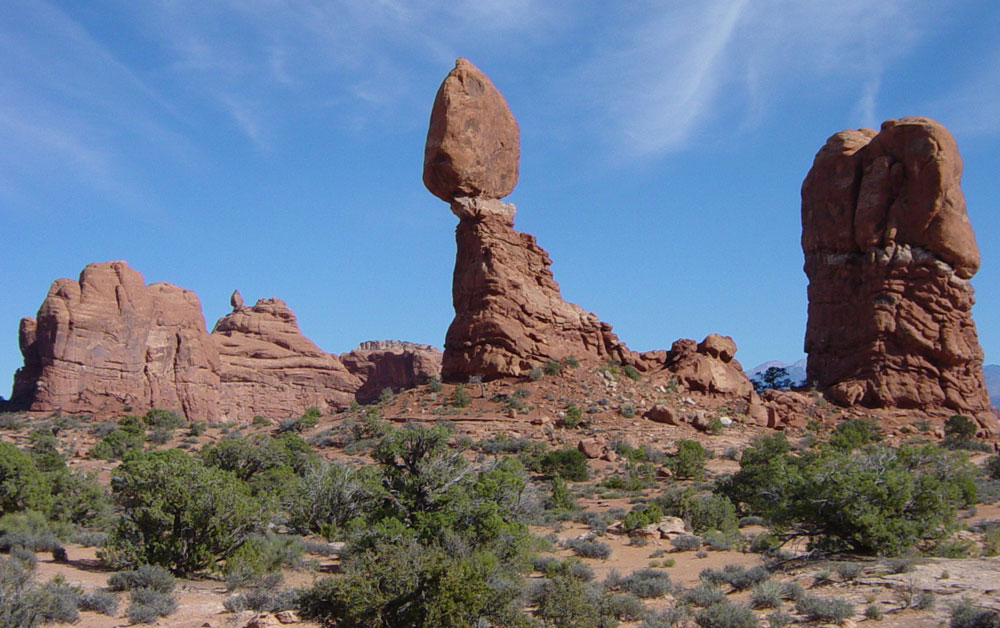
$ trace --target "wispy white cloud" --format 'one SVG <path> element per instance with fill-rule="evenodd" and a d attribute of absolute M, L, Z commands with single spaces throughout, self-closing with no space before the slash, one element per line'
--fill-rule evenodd
<path fill-rule="evenodd" d="M 95 193 L 110 206 L 148 208 L 155 204 L 143 194 L 143 185 L 135 180 L 130 169 L 130 149 L 137 145 L 155 146 L 166 159 L 191 162 L 196 151 L 192 144 L 163 124 L 163 120 L 177 119 L 176 109 L 69 15 L 45 0 L 9 0 L 0 19 L 0 58 L 4 58 L 5 70 L 0 75 L 0 142 L 6 148 L 0 156 L 0 168 L 16 175 L 9 177 L 3 193 L 9 197 L 19 194 L 22 201 L 36 194 L 24 191 L 56 178 L 76 191 Z"/>
<path fill-rule="evenodd" d="M 804 2 L 797 0 L 707 0 L 696 3 L 648 3 L 613 26 L 582 66 L 579 76 L 587 93 L 596 94 L 591 104 L 605 113 L 603 124 L 611 141 L 627 153 L 640 157 L 684 149 L 699 137 L 722 108 L 742 104 L 744 126 L 753 126 L 791 90 L 806 90 L 834 80 L 855 94 L 857 113 L 867 121 L 876 119 L 878 91 L 885 68 L 919 41 L 933 9 L 915 0 Z"/>

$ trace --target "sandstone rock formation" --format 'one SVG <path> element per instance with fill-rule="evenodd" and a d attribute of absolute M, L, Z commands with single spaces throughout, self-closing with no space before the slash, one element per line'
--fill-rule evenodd
<path fill-rule="evenodd" d="M 426 383 L 432 378 L 441 376 L 442 352 L 433 346 L 392 340 L 362 342 L 355 350 L 339 356 L 345 367 L 363 382 L 355 392 L 355 399 L 361 403 L 369 403 L 376 400 L 384 389 L 388 388 L 396 392 L 402 389 Z"/>
<path fill-rule="evenodd" d="M 613 360 L 645 367 L 640 357 L 618 340 L 608 325 L 576 305 L 564 301 L 550 271 L 551 259 L 532 236 L 513 230 L 514 205 L 498 200 L 512 191 L 518 176 L 519 144 L 517 126 L 502 96 L 486 76 L 465 59 L 460 59 L 441 85 L 434 103 L 426 145 L 423 180 L 429 191 L 448 202 L 460 221 L 456 231 L 457 255 L 453 283 L 453 299 L 456 315 L 446 335 L 442 374 L 449 381 L 466 381 L 471 375 L 491 379 L 506 376 L 521 376 L 550 359 L 560 360 L 572 355 L 582 361 Z"/>
<path fill-rule="evenodd" d="M 270 417 L 277 417 L 315 406 L 325 413 L 347 406 L 355 398 L 354 393 L 361 387 L 362 381 L 350 372 L 336 356 L 323 351 L 302 335 L 294 315 L 282 300 L 272 298 L 258 300 L 253 307 L 238 307 L 217 322 L 211 336 L 218 349 L 221 365 L 220 375 L 225 414 L 232 417 L 258 414 Z"/>
<path fill-rule="evenodd" d="M 16 373 L 12 402 L 43 411 L 93 412 L 160 407 L 180 410 L 188 415 L 215 420 L 219 405 L 219 363 L 217 351 L 206 333 L 199 300 L 194 293 L 164 282 L 146 285 L 142 276 L 122 262 L 87 265 L 77 281 L 61 279 L 54 282 L 35 319 L 24 318 L 20 326 L 20 344 L 26 365 Z"/>
<path fill-rule="evenodd" d="M 460 57 L 441 85 L 434 101 L 425 148 L 423 179 L 427 189 L 446 202 L 458 197 L 503 198 L 512 192 L 518 179 L 519 152 L 519 128 L 503 96 L 483 73 L 466 59 Z"/>
<path fill-rule="evenodd" d="M 218 321 L 212 334 L 207 333 L 199 301 L 194 293 L 164 282 L 146 285 L 141 274 L 119 261 L 87 265 L 77 281 L 62 278 L 54 282 L 35 319 L 22 319 L 18 335 L 25 365 L 17 371 L 10 407 L 45 412 L 90 413 L 108 415 L 160 408 L 180 411 L 191 419 L 247 421 L 257 414 L 279 419 L 300 414 L 311 405 L 328 412 L 344 407 L 356 399 L 363 401 L 387 387 L 397 390 L 439 374 L 440 352 L 430 347 L 405 343 L 367 344 L 345 356 L 350 368 L 335 355 L 325 353 L 301 334 L 293 312 L 279 299 L 261 299 L 252 307 L 245 307 L 237 290 L 230 299 L 234 310 Z"/>
<path fill-rule="evenodd" d="M 986 412 L 990 407 L 982 369 L 983 356 L 971 316 L 974 297 L 969 280 L 979 267 L 979 254 L 960 186 L 962 163 L 954 139 L 942 125 L 930 119 L 913 117 L 884 122 L 880 132 L 865 129 L 837 132 L 818 153 L 802 188 L 802 245 L 809 284 L 809 308 L 804 350 L 809 354 L 807 375 L 832 401 L 844 405 L 893 408 L 942 408 L 969 413 Z"/>

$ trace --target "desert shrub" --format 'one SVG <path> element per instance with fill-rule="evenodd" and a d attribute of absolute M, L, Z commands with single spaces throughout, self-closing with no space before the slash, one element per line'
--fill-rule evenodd
<path fill-rule="evenodd" d="M 691 551 L 699 549 L 701 546 L 702 541 L 700 537 L 692 535 L 679 535 L 671 537 L 670 541 L 671 545 L 678 551 Z"/>
<path fill-rule="evenodd" d="M 880 621 L 883 617 L 883 613 L 880 606 L 876 603 L 872 603 L 865 608 L 864 615 L 867 619 L 874 621 Z"/>
<path fill-rule="evenodd" d="M 929 591 L 923 591 L 917 595 L 913 602 L 913 607 L 919 610 L 929 610 L 934 608 L 936 604 L 936 597 L 934 593 Z"/>
<path fill-rule="evenodd" d="M 759 622 L 755 615 L 748 609 L 728 602 L 721 602 L 712 605 L 696 613 L 694 618 L 697 625 L 702 628 L 759 628 Z"/>
<path fill-rule="evenodd" d="M 51 580 L 35 588 L 30 595 L 34 607 L 42 623 L 73 623 L 79 618 L 78 608 L 80 592 L 79 588 L 66 582 L 61 576 L 57 576 Z"/>
<path fill-rule="evenodd" d="M 733 544 L 731 536 L 724 533 L 712 530 L 705 534 L 704 539 L 705 544 L 707 544 L 711 550 L 718 551 L 727 551 L 731 549 Z"/>
<path fill-rule="evenodd" d="M 780 611 L 775 611 L 767 615 L 766 619 L 770 628 L 785 628 L 793 622 L 793 618 L 790 614 Z"/>
<path fill-rule="evenodd" d="M 130 603 L 125 614 L 131 623 L 153 623 L 161 617 L 166 617 L 176 612 L 178 605 L 176 598 L 168 593 L 146 588 L 138 588 L 130 590 Z"/>
<path fill-rule="evenodd" d="M 658 505 L 640 505 L 635 507 L 623 518 L 622 527 L 625 532 L 632 532 L 651 524 L 657 523 L 663 518 L 663 513 Z"/>
<path fill-rule="evenodd" d="M 599 607 L 602 617 L 622 621 L 633 622 L 642 619 L 648 612 L 646 607 L 642 600 L 630 593 L 603 595 Z M 601 623 L 609 626 L 613 623 L 605 619 Z"/>
<path fill-rule="evenodd" d="M 602 480 L 598 486 L 630 492 L 638 492 L 655 483 L 656 468 L 652 464 L 646 463 L 636 464 L 626 459 L 624 466 L 624 473 L 617 473 Z"/>
<path fill-rule="evenodd" d="M 384 538 L 374 544 L 371 551 L 352 555 L 340 577 L 321 579 L 303 592 L 298 605 L 303 616 L 346 628 L 379 625 L 388 628 L 410 626 L 429 628 L 433 626 L 464 628 L 485 620 L 501 624 L 518 611 L 512 606 L 515 574 L 509 572 L 489 553 L 454 554 L 434 545 L 422 545 L 412 538 L 392 543 Z"/>
<path fill-rule="evenodd" d="M 573 510 L 577 507 L 576 502 L 566 483 L 560 476 L 556 475 L 550 480 L 550 498 L 548 506 L 554 509 L 561 510 Z"/>
<path fill-rule="evenodd" d="M 205 466 L 198 460 L 177 449 L 133 455 L 113 471 L 111 484 L 113 497 L 121 513 L 100 557 L 112 566 L 129 567 L 145 564 L 161 565 L 178 574 L 188 574 L 214 565 L 234 552 L 263 525 L 265 513 L 251 496 L 248 486 L 228 471 Z"/>
<path fill-rule="evenodd" d="M 585 454 L 572 447 L 568 447 L 545 452 L 534 460 L 529 459 L 529 466 L 532 470 L 549 476 L 556 475 L 566 480 L 573 481 L 586 481 L 589 476 L 588 462 Z"/>
<path fill-rule="evenodd" d="M 705 463 L 708 458 L 708 453 L 698 441 L 690 440 L 681 440 L 676 443 L 677 452 L 668 462 L 668 466 L 676 477 L 703 480 L 705 473 Z"/>
<path fill-rule="evenodd" d="M 634 404 L 630 402 L 622 403 L 619 409 L 619 413 L 625 418 L 632 418 L 636 416 L 636 408 Z"/>
<path fill-rule="evenodd" d="M 547 375 L 557 375 L 562 372 L 563 365 L 559 362 L 555 360 L 549 360 L 542 366 L 543 372 Z"/>
<path fill-rule="evenodd" d="M 797 601 L 795 605 L 796 611 L 804 615 L 811 621 L 816 621 L 832 623 L 839 623 L 853 616 L 855 612 L 854 605 L 842 598 L 833 597 L 827 598 L 816 596 L 804 596 Z"/>
<path fill-rule="evenodd" d="M 1000 455 L 993 455 L 986 460 L 985 467 L 987 473 L 989 477 L 995 480 L 1000 480 Z"/>
<path fill-rule="evenodd" d="M 618 579 L 615 583 L 616 588 L 641 598 L 654 598 L 661 597 L 671 592 L 673 587 L 668 573 L 657 569 L 641 569 L 633 572 L 624 578 Z"/>
<path fill-rule="evenodd" d="M 79 470 L 66 471 L 50 474 L 49 478 L 52 494 L 52 501 L 47 513 L 49 518 L 53 520 L 99 528 L 107 527 L 111 519 L 113 507 L 112 501 L 107 489 L 98 479 L 96 473 L 85 473 Z"/>
<path fill-rule="evenodd" d="M 147 425 L 154 428 L 160 428 L 171 431 L 180 427 L 187 425 L 187 421 L 184 417 L 177 413 L 169 410 L 157 409 L 152 409 L 140 418 Z"/>
<path fill-rule="evenodd" d="M 1000 628 L 1000 614 L 993 610 L 978 608 L 968 599 L 964 599 L 952 607 L 950 615 L 949 628 Z"/>
<path fill-rule="evenodd" d="M 595 575 L 593 568 L 576 557 L 571 557 L 561 561 L 553 557 L 549 557 L 539 562 L 537 571 L 540 571 L 550 578 L 560 575 L 567 575 L 585 582 L 593 580 Z"/>
<path fill-rule="evenodd" d="M 145 429 L 141 425 L 137 428 L 132 426 L 116 429 L 103 437 L 90 449 L 90 457 L 107 460 L 120 460 L 128 451 L 142 450 L 145 440 Z"/>
<path fill-rule="evenodd" d="M 758 565 L 750 568 L 746 568 L 731 564 L 725 566 L 722 570 L 708 569 L 702 571 L 700 575 L 702 579 L 716 584 L 725 583 L 730 585 L 734 591 L 742 591 L 750 588 L 769 579 L 771 574 L 766 567 Z"/>
<path fill-rule="evenodd" d="M 471 398 L 464 384 L 459 383 L 454 388 L 452 396 L 452 405 L 461 408 L 466 407 L 471 403 Z"/>
<path fill-rule="evenodd" d="M 682 507 L 682 517 L 686 519 L 694 532 L 701 533 L 710 530 L 715 530 L 725 532 L 734 532 L 738 527 L 738 520 L 735 507 L 727 497 L 710 493 L 706 495 L 689 499 Z"/>
<path fill-rule="evenodd" d="M 147 441 L 156 445 L 163 445 L 170 441 L 174 431 L 161 427 L 157 427 L 151 429 L 147 435 Z"/>
<path fill-rule="evenodd" d="M 108 616 L 114 616 L 117 611 L 119 603 L 118 596 L 109 591 L 101 590 L 95 590 L 81 595 L 79 599 L 79 610 L 98 612 Z"/>
<path fill-rule="evenodd" d="M 51 503 L 51 487 L 45 475 L 37 467 L 29 454 L 6 442 L 0 442 L 0 515 L 27 510 L 46 511 Z"/>
<path fill-rule="evenodd" d="M 583 421 L 583 409 L 575 404 L 571 403 L 566 406 L 566 407 L 562 415 L 559 419 L 558 424 L 567 428 L 575 428 L 581 425 Z"/>
<path fill-rule="evenodd" d="M 278 432 L 281 433 L 290 431 L 301 433 L 310 429 L 318 425 L 319 420 L 322 416 L 322 412 L 316 407 L 309 407 L 301 416 L 284 420 L 279 423 Z"/>
<path fill-rule="evenodd" d="M 785 589 L 782 583 L 772 580 L 766 580 L 754 586 L 751 592 L 750 601 L 753 608 L 764 609 L 779 608 L 784 598 Z"/>
<path fill-rule="evenodd" d="M 769 524 L 779 530 L 791 528 L 798 533 L 822 540 L 827 546 L 859 552 L 899 554 L 923 539 L 942 538 L 954 528 L 957 508 L 976 502 L 972 468 L 965 459 L 933 446 L 901 446 L 898 450 L 876 445 L 852 453 L 832 447 L 798 456 L 788 453 L 788 445 L 782 436 L 759 438 L 742 454 L 740 471 L 719 483 L 719 491 L 752 512 L 763 515 Z"/>
<path fill-rule="evenodd" d="M 670 608 L 648 614 L 642 623 L 638 628 L 672 628 L 683 625 L 687 621 L 690 616 L 690 611 L 688 607 L 683 605 L 678 605 Z"/>
<path fill-rule="evenodd" d="M 239 479 L 249 484 L 256 494 L 266 493 L 276 488 L 280 494 L 289 488 L 290 476 L 296 474 L 303 475 L 316 458 L 308 444 L 294 432 L 286 432 L 275 438 L 263 434 L 245 437 L 241 436 L 227 436 L 214 445 L 205 445 L 197 456 L 208 466 L 232 473 Z"/>
<path fill-rule="evenodd" d="M 128 591 L 141 588 L 154 590 L 163 593 L 172 593 L 176 584 L 176 579 L 168 570 L 157 565 L 140 565 L 136 569 L 118 572 L 109 576 L 107 583 L 110 591 Z"/>
<path fill-rule="evenodd" d="M 373 469 L 363 467 L 355 469 L 339 463 L 319 460 L 309 466 L 293 494 L 288 507 L 289 523 L 292 528 L 301 533 L 316 532 L 330 539 L 351 520 L 376 507 L 378 500 L 384 495 L 377 476 Z"/>
<path fill-rule="evenodd" d="M 486 454 L 496 455 L 497 454 L 518 454 L 527 447 L 531 443 L 530 439 L 524 438 L 517 438 L 504 434 L 499 434 L 486 439 L 481 440 L 474 444 L 474 448 Z"/>
<path fill-rule="evenodd" d="M 882 440 L 881 429 L 874 420 L 865 418 L 852 418 L 840 422 L 833 431 L 828 442 L 829 446 L 839 449 L 848 451 L 855 450 Z"/>
<path fill-rule="evenodd" d="M 863 573 L 864 567 L 862 564 L 853 562 L 841 562 L 836 565 L 835 569 L 842 581 L 846 582 L 855 580 Z"/>
<path fill-rule="evenodd" d="M 298 602 L 298 594 L 295 590 L 287 589 L 281 589 L 276 587 L 256 586 L 245 591 L 228 596 L 223 602 L 224 607 L 228 612 L 237 613 L 247 611 L 276 613 L 281 611 L 294 609 Z"/>
<path fill-rule="evenodd" d="M 915 569 L 915 560 L 910 556 L 891 557 L 885 562 L 887 570 L 891 574 L 899 574 L 911 572 Z"/>
<path fill-rule="evenodd" d="M 697 586 L 684 592 L 683 599 L 690 603 L 700 607 L 707 607 L 722 602 L 726 599 L 725 594 L 717 585 L 710 582 L 703 582 Z"/>
<path fill-rule="evenodd" d="M 306 544 L 296 537 L 268 533 L 251 537 L 229 556 L 223 569 L 228 582 L 248 581 L 262 574 L 274 573 L 283 568 L 293 568 L 301 566 Z"/>
<path fill-rule="evenodd" d="M 617 625 L 618 619 L 624 619 L 623 615 L 630 617 L 639 610 L 633 602 L 615 599 L 623 596 L 610 594 L 599 586 L 563 576 L 558 576 L 544 582 L 535 596 L 536 615 L 544 621 L 546 626 L 553 626 L 557 628 L 603 628 Z"/>
<path fill-rule="evenodd" d="M 622 371 L 625 376 L 631 379 L 636 381 L 640 379 L 640 373 L 636 368 L 631 365 L 626 365 L 622 366 Z"/>
<path fill-rule="evenodd" d="M 565 544 L 569 549 L 573 550 L 576 555 L 585 558 L 601 559 L 602 560 L 609 558 L 612 550 L 608 544 L 597 541 L 578 539 L 571 539 Z"/>
<path fill-rule="evenodd" d="M 786 582 L 782 584 L 782 599 L 786 600 L 795 601 L 801 599 L 804 595 L 804 591 L 801 585 L 796 582 Z"/>

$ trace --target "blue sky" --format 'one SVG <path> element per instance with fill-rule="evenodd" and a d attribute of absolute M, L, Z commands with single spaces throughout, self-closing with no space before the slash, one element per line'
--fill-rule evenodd
<path fill-rule="evenodd" d="M 706 0 L 622 3 L 471 0 L 408 2 L 389 0 L 143 0 L 5 0 L 0 13 L 0 220 L 6 247 L 0 281 L 0 377 L 9 378 L 18 366 L 17 320 L 35 313 L 54 278 L 76 276 L 86 263 L 124 258 L 150 281 L 168 281 L 197 292 L 209 327 L 228 310 L 229 293 L 237 287 L 248 302 L 275 295 L 289 302 L 305 334 L 327 351 L 344 352 L 366 339 L 395 338 L 440 345 L 452 316 L 450 293 L 456 218 L 421 183 L 422 149 L 433 95 L 457 56 L 466 56 L 488 74 L 506 97 L 521 127 L 521 182 L 508 200 L 518 205 L 517 225 L 550 252 L 564 297 L 601 316 L 635 350 L 666 348 L 676 339 L 717 332 L 734 336 L 743 365 L 800 358 L 807 309 L 800 243 L 799 189 L 815 153 L 832 133 L 906 115 L 934 116 L 955 133 L 965 162 L 964 190 L 982 254 L 974 315 L 988 362 L 1000 361 L 1000 260 L 993 244 L 1000 236 L 1000 4 L 988 1 L 844 0 Z"/>

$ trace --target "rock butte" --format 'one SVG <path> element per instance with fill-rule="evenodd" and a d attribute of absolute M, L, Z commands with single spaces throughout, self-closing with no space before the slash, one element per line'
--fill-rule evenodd
<path fill-rule="evenodd" d="M 442 371 L 445 381 L 464 382 L 473 376 L 488 380 L 505 377 L 522 377 L 551 360 L 562 361 L 572 356 L 589 366 L 612 361 L 649 373 L 654 383 L 673 381 L 691 391 L 739 397 L 756 408 L 756 396 L 739 363 L 732 358 L 737 348 L 732 339 L 712 334 L 700 345 L 691 340 L 678 340 L 671 350 L 639 354 L 629 349 L 598 316 L 563 300 L 550 268 L 552 261 L 532 236 L 514 230 L 515 206 L 498 200 L 512 191 L 518 175 L 519 142 L 516 123 L 502 95 L 480 70 L 461 57 L 440 86 L 432 110 L 426 146 L 423 179 L 429 191 L 447 202 L 460 221 L 456 230 L 457 252 L 453 281 L 453 303 L 456 314 L 446 334 Z"/>
<path fill-rule="evenodd" d="M 35 319 L 25 318 L 20 323 L 20 344 L 25 364 L 16 374 L 11 406 L 46 412 L 113 414 L 125 411 L 142 412 L 153 408 L 176 409 L 192 419 L 248 422 L 255 414 L 277 418 L 297 415 L 313 405 L 326 413 L 346 406 L 352 401 L 370 402 L 385 387 L 397 389 L 427 380 L 440 372 L 440 352 L 432 347 L 407 343 L 370 343 L 342 356 L 325 353 L 301 334 L 293 312 L 280 299 L 263 299 L 247 308 L 237 290 L 230 299 L 234 310 L 218 321 L 212 334 L 207 333 L 199 301 L 195 293 L 164 282 L 146 285 L 142 275 L 121 261 L 87 265 L 77 281 L 62 278 L 54 282 Z"/>
<path fill-rule="evenodd" d="M 974 414 L 991 410 L 982 368 L 983 356 L 971 316 L 974 292 L 969 280 L 979 267 L 979 253 L 960 186 L 962 162 L 953 136 L 940 124 L 928 118 L 910 117 L 884 122 L 880 132 L 866 129 L 843 131 L 832 136 L 818 153 L 802 187 L 802 245 L 808 282 L 809 309 L 804 351 L 808 353 L 807 377 L 835 403 L 880 408 L 939 408 Z"/>

